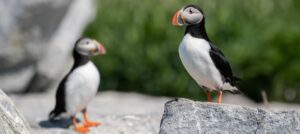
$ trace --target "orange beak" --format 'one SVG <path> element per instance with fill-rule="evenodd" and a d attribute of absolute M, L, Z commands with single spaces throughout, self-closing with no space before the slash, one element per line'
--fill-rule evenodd
<path fill-rule="evenodd" d="M 173 16 L 172 21 L 172 25 L 176 26 L 180 26 L 184 24 L 180 23 L 183 22 L 182 18 L 180 16 L 182 12 L 182 8 L 181 10 L 177 11 L 175 15 Z"/>
<path fill-rule="evenodd" d="M 100 55 L 106 54 L 106 50 L 104 46 L 99 42 L 95 40 L 92 40 L 96 43 L 94 44 L 97 44 L 97 48 L 96 52 L 97 50 Z"/>

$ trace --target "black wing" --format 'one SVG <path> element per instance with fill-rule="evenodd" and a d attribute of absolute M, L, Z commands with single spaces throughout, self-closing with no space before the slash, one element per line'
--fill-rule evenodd
<path fill-rule="evenodd" d="M 211 49 L 209 53 L 215 65 L 220 72 L 223 77 L 224 77 L 225 81 L 230 83 L 231 85 L 236 86 L 236 81 L 237 81 L 241 80 L 237 77 L 233 76 L 232 70 L 230 65 L 228 61 L 226 59 L 224 55 L 214 44 L 210 43 Z"/>
<path fill-rule="evenodd" d="M 56 102 L 54 110 L 51 111 L 49 115 L 50 120 L 53 120 L 62 113 L 65 112 L 66 112 L 65 105 L 65 83 L 67 79 L 68 75 L 60 82 L 60 83 L 57 90 L 56 95 Z"/>

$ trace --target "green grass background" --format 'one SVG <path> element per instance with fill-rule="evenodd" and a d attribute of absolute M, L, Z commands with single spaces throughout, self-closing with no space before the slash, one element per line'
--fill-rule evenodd
<path fill-rule="evenodd" d="M 84 35 L 98 39 L 104 44 L 107 49 L 107 55 L 93 59 L 100 70 L 102 77 L 101 90 L 135 91 L 147 94 L 182 97 L 186 97 L 199 100 L 206 100 L 204 93 L 187 73 L 182 64 L 179 58 L 178 51 L 178 47 L 183 35 L 185 28 L 171 26 L 171 19 L 173 14 L 183 6 L 189 4 L 195 4 L 201 7 L 204 11 L 206 19 L 206 28 L 209 36 L 218 47 L 224 52 L 234 71 L 234 74 L 242 78 L 240 85 L 241 90 L 248 96 L 257 101 L 261 100 L 260 90 L 266 90 L 270 100 L 300 102 L 300 0 L 256 0 L 246 1 L 228 0 L 224 1 L 218 0 L 102 0 L 96 2 L 98 8 L 96 18 L 87 28 Z"/>

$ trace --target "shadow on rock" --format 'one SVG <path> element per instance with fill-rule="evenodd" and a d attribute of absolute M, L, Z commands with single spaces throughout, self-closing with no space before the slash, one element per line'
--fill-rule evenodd
<path fill-rule="evenodd" d="M 69 127 L 71 124 L 71 120 L 69 119 L 63 119 L 61 120 L 47 120 L 41 121 L 39 122 L 39 126 L 45 128 L 69 128 Z"/>

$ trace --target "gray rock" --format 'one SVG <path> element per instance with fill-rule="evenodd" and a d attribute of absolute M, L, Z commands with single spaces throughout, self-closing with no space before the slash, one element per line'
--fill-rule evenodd
<path fill-rule="evenodd" d="M 25 0 L 0 0 L 0 53 L 0 84 L 5 90 L 5 92 L 40 91 L 48 89 L 59 80 L 70 65 L 72 61 L 70 56 L 74 42 L 80 37 L 82 32 L 85 27 L 94 17 L 95 9 L 93 0 Z M 18 83 L 13 82 L 11 81 L 18 81 Z"/>
<path fill-rule="evenodd" d="M 286 134 L 300 134 L 300 114 L 294 111 L 288 111 L 274 112 L 261 109 L 257 108 L 253 108 L 241 106 L 224 104 L 219 105 L 214 103 L 209 103 L 197 102 L 185 99 L 179 99 L 170 101 L 165 104 L 165 109 L 164 114 L 161 121 L 160 130 L 160 134 L 203 134 L 201 133 L 210 134 L 208 133 L 237 134 L 245 133 L 254 134 L 254 133 L 261 134 L 279 134 L 277 133 Z"/>
<path fill-rule="evenodd" d="M 123 115 L 113 116 L 111 115 L 101 116 L 96 119 L 102 122 L 102 125 L 95 127 L 90 128 L 89 134 L 156 134 L 158 133 L 158 129 L 159 121 L 160 116 L 148 114 L 146 115 L 134 115 L 128 114 L 130 115 Z M 40 123 L 43 127 L 33 128 L 33 134 L 75 134 L 75 132 L 72 125 L 70 128 L 58 128 L 58 127 L 63 125 L 57 125 L 48 121 L 45 121 Z M 59 122 L 58 124 L 64 124 Z M 66 121 L 69 122 L 71 121 Z"/>
<path fill-rule="evenodd" d="M 134 93 L 130 93 L 110 91 L 103 92 L 99 92 L 96 97 L 92 99 L 87 109 L 90 118 L 94 121 L 101 121 L 104 125 L 91 129 L 90 134 L 157 134 L 159 131 L 159 127 L 164 108 L 164 103 L 169 100 L 169 98 L 163 97 L 155 97 Z M 53 123 L 48 121 L 48 115 L 50 111 L 54 108 L 55 98 L 55 94 L 54 90 L 50 90 L 47 92 L 35 94 L 11 94 L 9 95 L 24 116 L 27 121 L 32 129 L 32 134 L 71 134 L 75 133 L 73 129 L 68 127 L 71 121 L 63 122 L 57 122 Z M 77 117 L 81 120 L 83 120 L 82 115 L 78 113 Z"/>
<path fill-rule="evenodd" d="M 2 90 L 1 88 L 0 90 L 0 134 L 30 134 L 29 128 L 28 125 L 23 118 L 23 117 L 19 112 L 12 101 L 11 100 Z"/>

